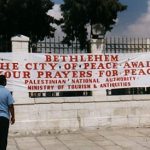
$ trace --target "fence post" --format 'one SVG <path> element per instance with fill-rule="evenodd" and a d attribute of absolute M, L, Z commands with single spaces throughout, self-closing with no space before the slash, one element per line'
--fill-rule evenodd
<path fill-rule="evenodd" d="M 91 52 L 94 53 L 103 53 L 104 51 L 105 44 L 104 40 L 105 42 L 104 38 L 100 38 L 102 39 L 92 39 L 91 42 Z"/>
<path fill-rule="evenodd" d="M 147 47 L 147 51 L 150 51 L 150 38 L 147 38 L 146 41 Z"/>
<path fill-rule="evenodd" d="M 11 38 L 12 44 L 12 52 L 29 52 L 29 38 L 25 36 L 21 35 L 19 36 L 15 36 Z"/>
<path fill-rule="evenodd" d="M 29 38 L 25 36 L 21 35 L 19 36 L 15 36 L 11 38 L 12 46 L 12 52 L 19 53 L 19 52 L 24 53 L 28 53 L 29 51 Z M 28 92 L 23 92 L 20 94 L 18 94 L 18 91 L 13 91 L 13 95 L 17 102 L 18 101 L 20 103 L 22 103 L 22 100 L 28 98 L 29 96 L 28 97 Z"/>
<path fill-rule="evenodd" d="M 92 39 L 91 42 L 91 52 L 95 54 L 100 53 L 104 53 L 105 51 L 105 39 L 103 38 L 99 38 L 101 39 Z M 106 90 L 104 89 L 96 91 L 92 91 L 92 95 L 94 96 L 98 96 L 99 99 L 100 94 L 102 96 L 106 96 Z"/>

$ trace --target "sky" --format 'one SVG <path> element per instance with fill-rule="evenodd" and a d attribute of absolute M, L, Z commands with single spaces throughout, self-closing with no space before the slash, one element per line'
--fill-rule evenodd
<path fill-rule="evenodd" d="M 127 10 L 126 10 L 120 13 L 118 13 L 118 17 L 117 22 L 114 26 L 113 30 L 109 33 L 107 33 L 107 36 L 126 37 L 150 37 L 150 0 L 120 0 L 120 2 L 127 5 Z M 60 18 L 60 12 L 59 5 L 64 1 L 60 0 L 53 0 L 54 4 L 55 2 L 54 10 L 49 13 L 57 18 Z M 61 34 L 60 31 L 60 29 L 58 29 L 58 33 Z"/>
<path fill-rule="evenodd" d="M 111 35 L 116 36 L 120 36 L 137 37 L 148 37 L 150 33 L 150 28 L 149 30 L 150 22 L 150 0 L 120 0 L 121 3 L 128 5 L 127 10 L 124 11 L 118 14 L 118 22 L 114 27 L 114 28 L 110 34 Z"/>

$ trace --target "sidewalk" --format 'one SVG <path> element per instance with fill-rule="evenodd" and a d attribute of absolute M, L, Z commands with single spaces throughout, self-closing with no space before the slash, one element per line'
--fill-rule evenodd
<path fill-rule="evenodd" d="M 9 138 L 7 150 L 150 150 L 150 128 L 137 128 L 121 129 L 115 128 L 117 129 L 107 129 L 79 131 L 75 133 L 63 134 L 49 135 L 31 136 L 21 137 L 17 137 L 9 136 Z"/>

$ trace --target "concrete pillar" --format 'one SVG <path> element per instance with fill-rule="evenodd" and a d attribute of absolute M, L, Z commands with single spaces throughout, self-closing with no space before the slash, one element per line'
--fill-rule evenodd
<path fill-rule="evenodd" d="M 104 51 L 105 45 L 104 38 L 100 38 L 102 39 L 92 39 L 91 42 L 91 52 L 94 53 L 103 53 Z"/>
<path fill-rule="evenodd" d="M 104 51 L 105 45 L 104 38 L 100 38 L 102 39 L 92 39 L 91 42 L 91 52 L 95 54 L 98 53 L 103 53 Z M 101 89 L 103 90 L 93 91 L 92 94 L 94 96 L 106 96 L 106 90 L 105 89 Z"/>
<path fill-rule="evenodd" d="M 147 46 L 149 52 L 150 50 L 150 38 L 147 38 L 147 44 L 146 42 Z"/>
<path fill-rule="evenodd" d="M 19 53 L 19 52 L 24 53 L 28 53 L 29 51 L 29 38 L 25 36 L 21 35 L 19 36 L 15 36 L 11 38 L 12 44 L 12 52 Z M 23 101 L 29 97 L 28 92 L 23 92 L 13 91 L 13 95 L 15 99 L 16 103 L 22 103 L 22 101 Z"/>
<path fill-rule="evenodd" d="M 26 52 L 26 54 L 29 50 L 29 38 L 25 36 L 21 35 L 19 36 L 15 36 L 11 38 L 12 44 L 12 52 Z"/>

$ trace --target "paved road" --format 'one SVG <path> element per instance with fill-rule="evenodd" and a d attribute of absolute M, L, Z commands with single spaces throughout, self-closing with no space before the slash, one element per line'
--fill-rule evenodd
<path fill-rule="evenodd" d="M 128 129 L 108 129 L 81 131 L 73 133 L 65 134 L 46 135 L 30 136 L 9 136 L 9 138 L 7 150 L 150 150 L 150 128 L 132 128 Z"/>

